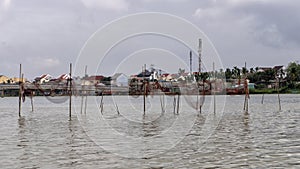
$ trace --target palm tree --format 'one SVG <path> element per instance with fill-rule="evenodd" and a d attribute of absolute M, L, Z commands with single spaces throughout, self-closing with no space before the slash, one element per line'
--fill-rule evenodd
<path fill-rule="evenodd" d="M 225 72 L 225 78 L 227 79 L 231 79 L 232 77 L 232 72 L 228 67 Z"/>
<path fill-rule="evenodd" d="M 240 74 L 241 70 L 236 66 L 235 65 L 232 71 L 233 74 L 235 79 L 240 79 Z"/>

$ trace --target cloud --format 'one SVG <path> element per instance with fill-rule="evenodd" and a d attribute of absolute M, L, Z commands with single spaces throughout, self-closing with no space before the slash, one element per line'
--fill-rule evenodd
<path fill-rule="evenodd" d="M 274 24 L 272 25 L 267 26 L 262 29 L 257 31 L 254 35 L 257 39 L 259 41 L 264 44 L 268 46 L 276 47 L 280 47 L 280 46 L 284 45 L 283 42 L 283 38 L 281 34 L 278 29 L 277 25 Z"/>
<path fill-rule="evenodd" d="M 33 67 L 41 69 L 45 69 L 58 67 L 60 64 L 60 60 L 56 58 L 48 57 L 37 57 L 35 58 L 29 58 L 28 57 L 27 62 L 30 62 Z"/>
<path fill-rule="evenodd" d="M 176 3 L 180 3 L 190 1 L 188 0 L 164 0 L 164 2 Z M 150 3 L 159 2 L 163 2 L 160 0 L 143 0 L 143 2 Z"/>
<path fill-rule="evenodd" d="M 127 11 L 129 7 L 129 3 L 125 0 L 82 0 L 82 3 L 86 6 L 84 7 L 91 8 L 96 8 L 105 10 L 120 11 Z"/>
<path fill-rule="evenodd" d="M 6 10 L 10 7 L 11 1 L 12 0 L 3 0 L 2 4 L 2 8 L 5 10 Z"/>
<path fill-rule="evenodd" d="M 210 25 L 214 25 L 219 28 L 225 29 L 228 27 L 232 27 L 232 32 L 235 26 L 238 27 L 244 27 L 245 31 L 249 33 L 249 36 L 254 36 L 256 38 L 257 42 L 267 46 L 273 47 L 286 46 L 285 44 L 289 43 L 300 44 L 300 35 L 296 33 L 300 28 L 300 13 L 297 8 L 300 4 L 298 1 L 289 0 L 285 1 L 271 0 L 246 0 L 242 1 L 236 0 L 226 0 L 222 1 L 216 1 L 208 6 L 204 7 L 200 7 L 195 10 L 193 16 L 202 22 L 207 23 Z"/>
<path fill-rule="evenodd" d="M 211 18 L 209 19 L 215 18 L 213 19 L 220 17 L 223 12 L 223 10 L 219 8 L 199 8 L 194 12 L 194 16 L 200 19 Z"/>
<path fill-rule="evenodd" d="M 9 8 L 11 4 L 11 0 L 3 0 L 2 5 L 0 1 L 0 25 L 2 21 L 3 22 L 4 19 Z"/>

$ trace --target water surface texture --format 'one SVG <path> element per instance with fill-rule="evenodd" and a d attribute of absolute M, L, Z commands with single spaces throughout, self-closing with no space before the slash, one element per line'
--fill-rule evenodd
<path fill-rule="evenodd" d="M 73 110 L 72 119 L 69 121 L 68 101 L 58 104 L 50 101 L 44 97 L 34 97 L 34 111 L 31 112 L 30 99 L 26 100 L 22 108 L 22 117 L 18 118 L 18 98 L 0 98 L 0 168 L 133 168 L 264 168 L 300 168 L 300 161 L 300 95 L 281 95 L 281 103 L 282 109 L 280 112 L 277 95 L 264 95 L 264 104 L 261 104 L 262 95 L 252 95 L 249 102 L 249 114 L 243 111 L 244 96 L 217 96 L 217 111 L 214 116 L 212 105 L 212 96 L 207 96 L 201 115 L 191 108 L 184 98 L 180 99 L 181 104 L 179 114 L 174 114 L 173 97 L 166 97 L 166 111 L 162 114 L 159 96 L 147 98 L 146 115 L 143 115 L 143 98 L 129 98 L 125 96 L 105 96 L 103 100 L 104 104 L 104 110 L 101 115 L 99 105 L 100 97 L 88 97 L 86 110 L 84 107 L 85 103 L 81 97 L 73 98 Z M 130 138 L 135 138 L 136 143 L 131 142 Z M 225 106 L 221 104 L 225 100 Z"/>

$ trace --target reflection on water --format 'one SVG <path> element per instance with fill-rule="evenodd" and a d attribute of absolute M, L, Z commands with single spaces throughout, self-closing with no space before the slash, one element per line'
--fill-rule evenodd
<path fill-rule="evenodd" d="M 35 98 L 35 111 L 31 112 L 30 103 L 25 102 L 23 109 L 23 117 L 18 117 L 15 98 L 5 98 L 0 101 L 0 124 L 0 168 L 219 168 L 296 168 L 300 166 L 300 131 L 299 127 L 300 113 L 300 95 L 281 95 L 282 111 L 278 112 L 277 95 L 265 95 L 264 104 L 261 104 L 261 95 L 251 96 L 249 104 L 249 114 L 243 113 L 243 96 L 227 96 L 224 113 L 220 122 L 212 116 L 212 121 L 217 123 L 216 128 L 211 128 L 210 137 L 204 142 L 202 133 L 204 125 L 210 117 L 210 105 L 205 105 L 202 114 L 197 114 L 182 106 L 181 114 L 174 115 L 171 107 L 166 107 L 167 112 L 161 113 L 160 103 L 151 105 L 155 112 L 149 111 L 145 117 L 137 112 L 125 109 L 128 105 L 120 99 L 118 103 L 121 115 L 117 114 L 114 105 L 109 105 L 109 100 L 105 98 L 105 108 L 103 117 L 113 130 L 128 136 L 147 138 L 159 136 L 168 130 L 180 117 L 185 116 L 189 120 L 193 119 L 193 125 L 182 140 L 168 150 L 153 156 L 137 158 L 126 158 L 107 151 L 98 146 L 88 135 L 81 126 L 84 121 L 79 121 L 75 114 L 69 122 L 67 103 L 59 104 L 54 104 L 43 98 Z M 89 100 L 86 115 L 91 115 L 93 108 L 93 101 Z M 145 147 L 144 154 L 154 151 Z M 207 96 L 206 103 L 212 98 Z M 80 105 L 80 99 L 77 104 L 75 98 L 75 104 Z M 179 121 L 184 124 L 189 121 Z M 107 137 L 112 133 L 106 133 Z M 138 103 L 133 103 L 137 107 Z M 190 111 L 191 115 L 187 116 Z"/>

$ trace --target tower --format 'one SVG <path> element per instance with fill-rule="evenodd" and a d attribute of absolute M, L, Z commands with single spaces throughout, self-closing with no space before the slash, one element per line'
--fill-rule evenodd
<path fill-rule="evenodd" d="M 198 72 L 201 73 L 201 68 L 202 60 L 201 56 L 202 48 L 202 39 L 199 39 L 198 53 L 199 55 L 199 68 Z"/>

